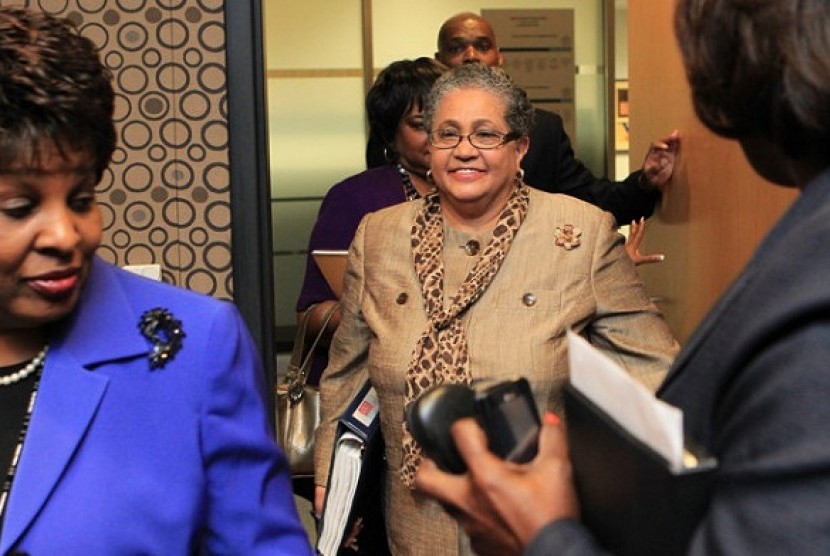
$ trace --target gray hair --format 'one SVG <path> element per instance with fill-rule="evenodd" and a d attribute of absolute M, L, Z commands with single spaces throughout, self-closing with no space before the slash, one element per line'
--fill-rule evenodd
<path fill-rule="evenodd" d="M 449 71 L 440 77 L 435 83 L 426 99 L 423 113 L 425 129 L 432 130 L 435 115 L 438 105 L 448 93 L 460 89 L 474 89 L 486 91 L 505 101 L 506 107 L 504 117 L 511 131 L 521 136 L 528 136 L 533 122 L 533 109 L 524 91 L 515 85 L 503 69 L 495 67 L 489 67 L 480 63 L 464 64 Z"/>

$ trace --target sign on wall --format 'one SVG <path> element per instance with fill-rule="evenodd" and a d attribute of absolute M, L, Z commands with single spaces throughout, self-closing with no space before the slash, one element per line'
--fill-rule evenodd
<path fill-rule="evenodd" d="M 513 80 L 526 91 L 530 100 L 535 107 L 555 112 L 562 117 L 566 131 L 574 144 L 576 137 L 575 112 L 574 14 L 572 9 L 538 9 L 512 10 L 482 10 L 482 16 L 490 22 L 496 34 L 504 60 L 504 67 Z"/>

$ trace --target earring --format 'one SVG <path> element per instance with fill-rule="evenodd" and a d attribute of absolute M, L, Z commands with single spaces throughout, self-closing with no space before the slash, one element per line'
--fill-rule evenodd
<path fill-rule="evenodd" d="M 517 187 L 521 187 L 523 185 L 524 175 L 525 174 L 524 170 L 520 168 L 516 173 L 515 176 L 515 182 Z"/>
<path fill-rule="evenodd" d="M 434 182 L 431 170 L 427 170 L 426 175 L 425 173 L 426 179 L 427 181 L 431 183 L 435 183 Z"/>

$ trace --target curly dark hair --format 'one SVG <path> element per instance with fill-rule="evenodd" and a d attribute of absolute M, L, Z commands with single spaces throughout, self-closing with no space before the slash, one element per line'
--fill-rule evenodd
<path fill-rule="evenodd" d="M 428 130 L 432 129 L 437 106 L 447 93 L 460 89 L 477 89 L 486 91 L 504 100 L 506 105 L 504 118 L 511 131 L 521 136 L 528 136 L 533 125 L 534 115 L 533 108 L 524 90 L 519 87 L 514 83 L 503 69 L 479 63 L 469 63 L 454 68 L 443 75 L 436 82 L 427 98 L 424 110 L 424 122 Z"/>
<path fill-rule="evenodd" d="M 381 71 L 367 94 L 365 103 L 370 129 L 370 140 L 387 149 L 387 158 L 394 158 L 397 154 L 390 151 L 400 121 L 413 107 L 422 108 L 426 97 L 432 85 L 445 70 L 444 66 L 432 58 L 420 57 L 413 60 L 406 59 L 393 62 Z"/>
<path fill-rule="evenodd" d="M 70 22 L 44 13 L 17 8 L 0 7 L 0 170 L 25 159 L 34 167 L 38 166 L 43 149 L 53 144 L 62 154 L 69 151 L 89 153 L 99 181 L 108 164 L 115 146 L 116 136 L 113 121 L 114 94 L 111 82 L 111 73 L 100 62 L 98 50 L 90 40 L 82 36 Z"/>
<path fill-rule="evenodd" d="M 764 137 L 795 158 L 826 154 L 830 145 L 830 16 L 830 1 L 824 0 L 679 0 L 675 15 L 675 30 L 691 88 L 694 107 L 700 120 L 715 133 L 733 139 Z"/>

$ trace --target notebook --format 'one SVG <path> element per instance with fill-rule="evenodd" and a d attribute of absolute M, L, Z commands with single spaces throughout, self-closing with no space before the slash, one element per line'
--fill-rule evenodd
<path fill-rule="evenodd" d="M 565 389 L 565 409 L 570 456 L 583 521 L 607 550 L 622 556 L 652 554 L 668 556 L 685 554 L 689 541 L 708 506 L 718 462 L 682 433 L 682 412 L 656 398 L 616 364 L 575 334 L 569 332 L 569 352 L 571 379 Z"/>

